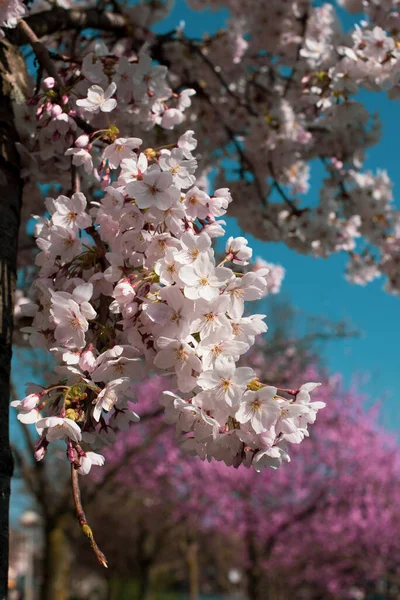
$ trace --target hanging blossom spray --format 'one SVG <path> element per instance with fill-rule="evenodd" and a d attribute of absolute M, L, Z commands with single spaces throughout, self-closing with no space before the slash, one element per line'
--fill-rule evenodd
<path fill-rule="evenodd" d="M 292 391 L 260 382 L 252 368 L 236 366 L 241 356 L 254 344 L 255 336 L 267 330 L 263 315 L 247 313 L 245 302 L 258 300 L 268 293 L 271 266 L 245 271 L 253 253 L 244 237 L 228 238 L 222 260 L 217 264 L 212 242 L 225 234 L 223 217 L 232 198 L 226 187 L 207 194 L 200 178 L 196 180 L 196 140 L 189 129 L 172 144 L 147 149 L 139 137 L 124 136 L 117 125 L 122 115 L 149 130 L 156 125 L 167 130 L 182 122 L 194 90 L 173 93 L 166 81 L 167 67 L 153 66 L 145 47 L 133 64 L 125 58 L 85 56 L 81 65 L 72 65 L 62 81 L 59 76 L 45 78 L 42 91 L 28 101 L 35 108 L 40 157 L 68 165 L 73 178 L 70 194 L 46 199 L 47 218 L 37 218 L 35 233 L 37 239 L 39 276 L 32 285 L 35 301 L 21 305 L 24 315 L 32 317 L 32 325 L 24 330 L 33 346 L 45 348 L 54 356 L 54 379 L 48 387 L 29 385 L 25 399 L 13 402 L 21 422 L 35 424 L 39 436 L 34 456 L 40 461 L 53 441 L 64 440 L 71 473 L 78 519 L 102 564 L 107 562 L 95 542 L 80 502 L 78 474 L 87 474 L 93 466 L 105 463 L 99 449 L 116 441 L 116 432 L 140 420 L 128 402 L 134 402 L 133 383 L 151 373 L 169 376 L 170 388 L 160 399 L 168 423 L 175 424 L 184 450 L 203 459 L 224 461 L 228 465 L 253 467 L 258 471 L 267 466 L 276 468 L 289 459 L 288 444 L 302 442 L 324 402 L 311 402 L 310 393 L 319 383 L 307 383 Z M 91 200 L 80 189 L 81 177 L 91 191 Z"/>

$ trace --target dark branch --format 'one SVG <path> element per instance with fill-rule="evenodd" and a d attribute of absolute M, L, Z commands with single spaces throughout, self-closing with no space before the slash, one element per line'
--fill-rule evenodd
<path fill-rule="evenodd" d="M 128 20 L 125 16 L 108 11 L 106 12 L 99 11 L 98 8 L 90 8 L 85 10 L 75 9 L 68 10 L 60 7 L 55 7 L 50 10 L 34 14 L 29 16 L 24 19 L 25 22 L 36 35 L 39 38 L 59 33 L 63 31 L 81 31 L 85 29 L 96 29 L 104 31 L 110 31 L 114 33 L 118 36 L 128 36 L 132 32 L 132 28 L 129 24 Z M 16 45 L 22 45 L 27 43 L 23 32 L 19 28 L 8 32 L 9 39 Z"/>

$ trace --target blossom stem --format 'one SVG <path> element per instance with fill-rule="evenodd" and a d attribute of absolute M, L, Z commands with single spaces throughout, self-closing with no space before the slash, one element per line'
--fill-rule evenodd
<path fill-rule="evenodd" d="M 42 395 L 46 395 L 51 392 L 57 389 L 62 389 L 69 390 L 70 388 L 70 386 L 61 385 L 57 385 L 49 388 L 43 392 L 42 391 Z"/>
<path fill-rule="evenodd" d="M 291 395 L 295 396 L 297 392 L 296 390 L 284 388 L 280 388 L 278 387 L 277 389 L 282 392 L 285 392 Z"/>
<path fill-rule="evenodd" d="M 159 146 L 153 149 L 155 152 L 159 151 L 163 149 L 173 148 L 177 146 L 176 145 L 175 143 L 170 143 L 172 144 L 168 144 L 160 146 Z"/>
<path fill-rule="evenodd" d="M 224 265 L 227 262 L 231 261 L 233 259 L 233 255 L 234 254 L 230 253 L 216 266 L 220 267 Z"/>
<path fill-rule="evenodd" d="M 72 163 L 72 156 L 71 158 L 71 180 L 72 194 L 77 193 L 81 191 L 80 177 L 79 174 L 77 167 Z"/>
<path fill-rule="evenodd" d="M 79 484 L 78 473 L 73 463 L 71 466 L 71 479 L 73 496 L 77 519 L 84 535 L 88 538 L 91 546 L 100 564 L 106 568 L 108 568 L 106 557 L 101 551 L 94 538 L 92 530 L 88 523 L 83 509 Z"/>

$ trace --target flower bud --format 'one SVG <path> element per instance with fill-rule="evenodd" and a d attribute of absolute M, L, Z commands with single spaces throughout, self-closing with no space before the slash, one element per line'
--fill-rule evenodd
<path fill-rule="evenodd" d="M 56 117 L 63 113 L 61 106 L 57 104 L 55 104 L 51 109 L 51 114 L 54 119 Z"/>
<path fill-rule="evenodd" d="M 88 146 L 90 139 L 88 135 L 86 134 L 81 134 L 75 141 L 75 146 L 79 148 L 85 148 Z"/>
<path fill-rule="evenodd" d="M 47 449 L 42 446 L 35 451 L 34 456 L 36 461 L 41 461 L 44 457 L 46 455 Z"/>
<path fill-rule="evenodd" d="M 52 77 L 48 77 L 43 80 L 44 87 L 49 90 L 49 89 L 53 89 L 55 85 L 55 79 Z"/>
<path fill-rule="evenodd" d="M 65 416 L 73 421 L 76 421 L 78 418 L 78 416 L 75 410 L 71 408 L 68 408 L 65 413 Z"/>

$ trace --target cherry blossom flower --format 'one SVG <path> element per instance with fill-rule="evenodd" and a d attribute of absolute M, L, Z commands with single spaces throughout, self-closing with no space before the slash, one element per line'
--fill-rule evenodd
<path fill-rule="evenodd" d="M 232 273 L 229 269 L 222 267 L 215 267 L 207 255 L 201 254 L 193 264 L 182 267 L 180 271 L 180 278 L 185 285 L 184 290 L 185 296 L 190 299 L 194 300 L 198 298 L 203 298 L 209 301 L 214 299 L 220 294 L 219 289 L 232 277 Z"/>
<path fill-rule="evenodd" d="M 103 466 L 105 461 L 105 457 L 101 455 L 94 452 L 89 451 L 82 456 L 80 456 L 80 466 L 78 469 L 78 473 L 82 475 L 86 475 L 91 471 L 92 466 Z"/>
<path fill-rule="evenodd" d="M 56 211 L 52 216 L 52 222 L 56 225 L 63 227 L 73 227 L 83 229 L 92 225 L 92 221 L 89 215 L 85 211 L 87 203 L 83 193 L 78 192 L 78 193 L 73 194 L 71 198 L 64 196 L 59 196 L 54 202 L 54 207 Z"/>
<path fill-rule="evenodd" d="M 173 185 L 173 179 L 170 173 L 155 170 L 144 173 L 142 180 L 130 183 L 129 194 L 134 198 L 137 205 L 141 209 L 155 206 L 161 210 L 166 210 L 172 206 L 172 204 L 178 200 L 180 196 L 179 190 Z"/>
<path fill-rule="evenodd" d="M 61 439 L 69 439 L 79 443 L 82 437 L 81 430 L 78 424 L 66 417 L 61 417 L 52 416 L 40 419 L 36 423 L 36 429 L 40 435 L 45 431 L 45 436 L 48 442 L 52 442 Z"/>
<path fill-rule="evenodd" d="M 10 405 L 17 409 L 18 413 L 17 417 L 20 422 L 27 424 L 35 423 L 40 417 L 38 409 L 38 403 L 40 399 L 39 394 L 31 393 L 22 400 L 21 401 L 17 400 L 11 402 Z"/>
<path fill-rule="evenodd" d="M 246 367 L 242 367 L 236 368 L 234 363 L 229 360 L 224 360 L 219 366 L 212 370 L 203 371 L 198 378 L 198 385 L 205 390 L 210 390 L 219 400 L 223 400 L 230 406 L 235 406 L 239 403 L 248 384 L 255 376 L 253 369 Z"/>
<path fill-rule="evenodd" d="M 266 431 L 273 426 L 279 416 L 281 411 L 280 406 L 275 397 L 277 393 L 277 388 L 270 386 L 266 386 L 257 391 L 248 391 L 245 393 L 235 416 L 236 420 L 240 423 L 247 423 L 249 420 L 255 432 L 259 434 Z"/>
<path fill-rule="evenodd" d="M 125 160 L 135 156 L 133 150 L 138 149 L 141 145 L 143 141 L 139 138 L 117 138 L 114 143 L 110 145 L 105 149 L 103 153 L 103 157 L 108 160 L 108 163 L 111 168 L 114 169 L 118 168 L 123 160 Z"/>
<path fill-rule="evenodd" d="M 86 111 L 95 114 L 99 112 L 111 112 L 117 107 L 117 100 L 113 99 L 112 97 L 116 91 L 117 87 L 113 81 L 105 91 L 98 85 L 94 85 L 89 88 L 86 99 L 80 99 L 76 101 L 77 106 L 81 107 Z"/>
<path fill-rule="evenodd" d="M 236 264 L 247 265 L 252 256 L 252 249 L 248 247 L 248 241 L 244 237 L 232 238 L 234 237 L 229 237 L 226 244 L 225 251 L 227 258 Z"/>
<path fill-rule="evenodd" d="M 73 165 L 78 166 L 83 166 L 86 173 L 91 173 L 93 168 L 93 160 L 91 155 L 88 151 L 83 148 L 68 148 L 65 153 L 66 156 L 72 156 L 72 161 Z"/>
<path fill-rule="evenodd" d="M 52 297 L 52 306 L 51 311 L 56 327 L 54 333 L 55 339 L 64 346 L 68 348 L 83 348 L 85 345 L 85 333 L 88 329 L 89 325 L 88 320 L 95 318 L 96 313 L 89 303 L 84 299 L 81 306 L 71 297 L 62 295 L 62 293 L 54 293 Z"/>
<path fill-rule="evenodd" d="M 102 411 L 109 412 L 112 408 L 130 387 L 130 379 L 127 377 L 122 377 L 109 382 L 106 385 L 101 391 L 93 402 L 95 406 L 93 410 L 93 418 L 97 421 L 99 421 Z"/>

